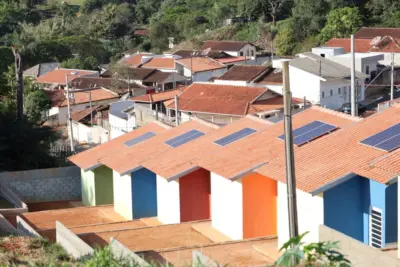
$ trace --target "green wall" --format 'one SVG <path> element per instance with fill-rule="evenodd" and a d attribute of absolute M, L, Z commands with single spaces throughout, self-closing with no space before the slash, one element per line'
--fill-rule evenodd
<path fill-rule="evenodd" d="M 112 204 L 114 203 L 113 186 L 113 174 L 112 169 L 109 168 L 105 166 L 100 166 L 102 167 L 99 167 L 94 170 L 95 176 L 95 189 L 96 201 L 96 205 L 101 205 Z"/>
<path fill-rule="evenodd" d="M 113 174 L 111 169 L 105 166 L 102 166 L 92 170 L 84 172 L 86 171 L 81 170 L 82 198 L 82 201 L 85 206 L 93 206 L 100 205 L 113 204 L 114 200 L 113 193 Z"/>

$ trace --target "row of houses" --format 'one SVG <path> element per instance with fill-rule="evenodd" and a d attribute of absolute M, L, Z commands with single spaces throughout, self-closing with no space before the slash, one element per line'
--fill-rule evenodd
<path fill-rule="evenodd" d="M 286 242 L 289 236 L 287 213 L 287 197 L 283 133 L 283 122 L 272 123 L 250 115 L 222 127 L 199 119 L 194 119 L 173 128 L 160 123 L 150 123 L 136 130 L 70 158 L 82 171 L 82 188 L 83 202 L 87 205 L 113 204 L 116 212 L 130 220 L 145 217 L 156 217 L 162 224 L 181 223 L 191 221 L 210 219 L 213 227 L 233 240 L 277 235 L 279 244 Z M 398 200 L 397 187 L 399 143 L 397 139 L 399 126 L 400 107 L 396 104 L 391 108 L 364 119 L 353 117 L 320 107 L 312 107 L 293 116 L 299 232 L 310 231 L 307 241 L 317 241 L 318 226 L 322 224 L 376 248 L 385 248 L 397 242 L 397 206 Z"/>

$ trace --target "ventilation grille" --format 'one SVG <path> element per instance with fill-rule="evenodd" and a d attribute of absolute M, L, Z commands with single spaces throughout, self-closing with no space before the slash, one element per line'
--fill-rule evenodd
<path fill-rule="evenodd" d="M 382 214 L 381 210 L 377 209 L 378 208 L 371 207 L 370 220 L 370 245 L 373 247 L 378 248 L 382 248 Z"/>

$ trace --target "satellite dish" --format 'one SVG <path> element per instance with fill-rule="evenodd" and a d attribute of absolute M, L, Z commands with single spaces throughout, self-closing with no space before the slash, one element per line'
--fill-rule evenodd
<path fill-rule="evenodd" d="M 381 36 L 377 36 L 370 41 L 370 45 L 374 45 L 372 46 L 376 45 L 381 39 Z"/>

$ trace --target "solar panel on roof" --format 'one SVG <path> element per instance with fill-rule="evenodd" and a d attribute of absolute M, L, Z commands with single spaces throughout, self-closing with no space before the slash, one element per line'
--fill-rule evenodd
<path fill-rule="evenodd" d="M 215 141 L 213 142 L 221 146 L 225 146 L 231 143 L 247 136 L 257 131 L 251 128 L 245 128 L 241 130 L 240 130 L 225 137 Z"/>
<path fill-rule="evenodd" d="M 165 142 L 168 145 L 174 148 L 175 148 L 184 144 L 200 137 L 204 135 L 204 133 L 197 130 L 190 130 L 190 131 L 171 139 Z"/>
<path fill-rule="evenodd" d="M 400 147 L 400 123 L 390 127 L 387 129 L 367 138 L 359 142 L 365 145 L 371 146 L 388 152 L 396 149 Z"/>
<path fill-rule="evenodd" d="M 298 128 L 293 131 L 293 143 L 298 146 L 302 145 L 312 140 L 330 132 L 336 129 L 337 129 L 337 127 L 320 121 L 313 121 L 313 122 Z M 278 138 L 282 140 L 286 139 L 285 138 L 283 134 L 278 137 Z"/>
<path fill-rule="evenodd" d="M 146 140 L 156 135 L 155 133 L 151 132 L 147 132 L 137 137 L 125 142 L 124 144 L 129 147 L 130 147 Z"/>

